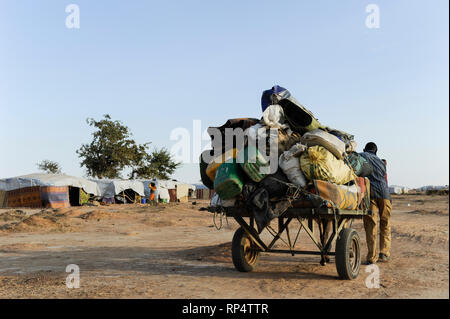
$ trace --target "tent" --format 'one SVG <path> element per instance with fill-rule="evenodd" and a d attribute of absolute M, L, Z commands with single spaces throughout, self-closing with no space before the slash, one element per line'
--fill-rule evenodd
<path fill-rule="evenodd" d="M 27 187 L 40 186 L 68 186 L 83 189 L 86 193 L 91 194 L 98 197 L 100 193 L 96 183 L 84 178 L 77 177 L 71 176 L 64 174 L 49 174 L 37 173 L 10 178 L 0 179 L 0 190 L 9 191 L 23 188 Z"/>
<path fill-rule="evenodd" d="M 120 196 L 119 201 L 126 202 L 121 196 L 123 195 L 128 198 L 128 200 L 134 201 L 136 193 L 140 196 L 145 196 L 144 185 L 142 181 L 136 180 L 105 179 L 99 180 L 90 180 L 97 184 L 99 191 L 99 196 L 107 200 L 110 200 L 116 196 Z"/>
<path fill-rule="evenodd" d="M 390 194 L 402 194 L 403 192 L 401 187 L 399 186 L 390 186 L 389 189 Z"/>
<path fill-rule="evenodd" d="M 148 200 L 150 197 L 150 185 L 151 183 L 155 183 L 156 188 L 157 188 L 155 196 L 155 198 L 158 198 L 159 192 L 159 181 L 156 179 L 145 180 L 141 179 L 140 181 L 143 183 L 144 187 L 144 190 L 145 196 Z"/>
<path fill-rule="evenodd" d="M 195 192 L 196 187 L 193 185 L 172 180 L 158 180 L 157 187 L 159 190 L 163 192 L 164 196 L 166 196 L 166 190 L 168 191 L 170 200 L 172 202 L 187 202 L 189 197 Z M 162 199 L 161 193 L 160 198 Z"/>
<path fill-rule="evenodd" d="M 99 190 L 96 183 L 84 178 L 76 177 L 63 174 L 52 174 L 36 173 L 10 178 L 0 179 L 0 190 L 7 192 L 8 207 L 40 207 L 44 206 L 56 208 L 59 207 L 67 207 L 71 205 L 76 206 L 88 201 L 90 195 L 99 196 Z"/>
<path fill-rule="evenodd" d="M 69 194 L 69 186 L 33 186 L 31 187 L 27 187 L 11 190 L 7 192 L 8 202 L 8 207 L 25 207 L 38 208 L 42 207 L 55 208 L 61 208 L 70 207 Z"/>
<path fill-rule="evenodd" d="M 195 195 L 196 199 L 204 199 L 211 200 L 214 194 L 214 190 L 210 189 L 203 184 L 194 184 L 195 188 Z"/>

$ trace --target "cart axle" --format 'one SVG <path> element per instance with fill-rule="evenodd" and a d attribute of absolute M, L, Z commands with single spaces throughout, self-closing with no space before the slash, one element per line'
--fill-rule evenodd
<path fill-rule="evenodd" d="M 319 251 L 306 251 L 290 250 L 272 249 L 266 251 L 264 252 L 271 253 L 286 253 L 290 254 L 309 255 L 322 255 L 323 253 Z M 325 254 L 328 256 L 334 256 L 335 254 L 335 252 L 329 252 Z"/>

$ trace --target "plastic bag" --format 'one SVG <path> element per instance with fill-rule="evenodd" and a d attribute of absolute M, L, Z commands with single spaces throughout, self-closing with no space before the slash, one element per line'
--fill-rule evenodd
<path fill-rule="evenodd" d="M 216 207 L 220 206 L 225 207 L 231 207 L 235 205 L 236 199 L 222 200 L 216 192 L 211 199 L 210 204 L 211 207 Z"/>
<path fill-rule="evenodd" d="M 276 105 L 271 105 L 265 109 L 265 110 L 262 115 L 263 115 L 263 120 L 265 124 L 269 127 L 276 128 L 286 128 L 289 126 L 283 123 L 285 122 L 284 113 L 282 108 L 280 105 L 274 104 Z"/>

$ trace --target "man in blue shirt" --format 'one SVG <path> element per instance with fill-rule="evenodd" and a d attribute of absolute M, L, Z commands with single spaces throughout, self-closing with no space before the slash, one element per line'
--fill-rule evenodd
<path fill-rule="evenodd" d="M 372 215 L 368 216 L 364 216 L 364 226 L 366 234 L 366 239 L 368 248 L 367 263 L 370 264 L 380 261 L 388 262 L 390 258 L 391 236 L 391 231 L 390 220 L 392 208 L 391 199 L 386 180 L 386 166 L 383 162 L 377 155 L 377 145 L 371 142 L 366 144 L 364 151 L 360 155 L 366 159 L 373 167 L 373 172 L 368 177 L 370 181 L 370 191 L 371 203 L 370 208 Z M 380 253 L 378 259 L 376 254 L 378 214 L 380 219 Z"/>

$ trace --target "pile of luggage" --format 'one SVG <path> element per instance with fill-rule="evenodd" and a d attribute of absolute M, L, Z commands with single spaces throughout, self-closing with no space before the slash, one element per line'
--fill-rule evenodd
<path fill-rule="evenodd" d="M 364 209 L 368 206 L 370 184 L 366 176 L 371 175 L 372 167 L 365 159 L 355 152 L 356 144 L 353 135 L 323 125 L 285 89 L 279 86 L 275 86 L 263 92 L 261 100 L 262 112 L 262 119 L 249 118 L 231 119 L 221 126 L 208 128 L 213 150 L 204 151 L 200 158 L 200 172 L 203 184 L 217 193 L 210 204 L 220 207 L 243 205 L 253 212 L 259 232 L 269 224 L 270 220 L 280 215 L 289 207 L 296 207 L 289 195 L 293 187 L 305 194 L 315 194 L 324 200 L 317 205 L 326 205 L 331 208 L 355 210 Z"/>

